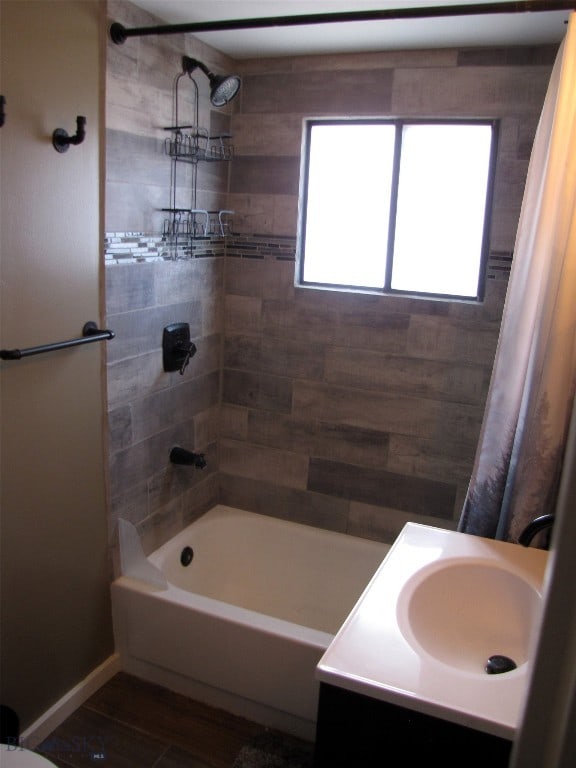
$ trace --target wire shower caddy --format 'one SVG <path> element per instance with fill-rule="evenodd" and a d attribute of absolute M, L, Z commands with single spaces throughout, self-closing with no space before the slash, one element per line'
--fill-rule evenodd
<path fill-rule="evenodd" d="M 233 211 L 228 209 L 212 210 L 198 207 L 197 196 L 198 162 L 219 162 L 231 160 L 234 152 L 231 133 L 210 134 L 208 130 L 199 126 L 199 90 L 195 79 L 188 73 L 182 72 L 175 77 L 173 89 L 173 124 L 163 129 L 171 134 L 164 141 L 164 153 L 171 158 L 170 187 L 170 206 L 161 210 L 169 215 L 163 220 L 162 238 L 177 253 L 181 250 L 191 250 L 193 241 L 202 238 L 206 239 L 226 237 L 231 231 Z M 193 86 L 194 92 L 192 122 L 180 124 L 179 88 L 181 79 L 187 75 Z M 186 190 L 179 182 L 179 176 L 187 165 L 191 170 L 191 178 L 189 186 L 189 205 L 178 205 Z"/>

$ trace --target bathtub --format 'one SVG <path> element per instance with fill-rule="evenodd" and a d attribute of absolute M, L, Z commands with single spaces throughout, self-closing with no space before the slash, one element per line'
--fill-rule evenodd
<path fill-rule="evenodd" d="M 314 668 L 387 553 L 389 545 L 228 507 L 219 504 L 145 559 L 134 528 L 129 543 L 121 537 L 123 575 L 112 583 L 112 602 L 116 645 L 125 671 L 188 696 L 304 738 L 314 737 L 318 691 Z"/>

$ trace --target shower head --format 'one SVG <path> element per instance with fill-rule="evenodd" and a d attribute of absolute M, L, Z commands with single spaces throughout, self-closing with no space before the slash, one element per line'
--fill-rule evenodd
<path fill-rule="evenodd" d="M 239 91 L 241 82 L 239 77 L 235 75 L 230 75 L 226 76 L 210 75 L 211 91 L 211 102 L 215 107 L 223 106 L 232 100 Z"/>
<path fill-rule="evenodd" d="M 239 77 L 235 75 L 216 75 L 209 71 L 207 67 L 202 62 L 184 55 L 182 58 L 182 68 L 185 73 L 190 74 L 197 69 L 201 69 L 208 78 L 210 83 L 210 100 L 213 105 L 217 107 L 224 106 L 234 98 L 240 89 L 241 81 Z"/>

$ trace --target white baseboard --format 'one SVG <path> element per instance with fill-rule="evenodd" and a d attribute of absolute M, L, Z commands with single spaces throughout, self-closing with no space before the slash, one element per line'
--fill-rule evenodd
<path fill-rule="evenodd" d="M 119 654 L 113 654 L 62 697 L 21 734 L 21 745 L 27 749 L 33 749 L 39 744 L 94 693 L 120 671 L 121 667 Z"/>

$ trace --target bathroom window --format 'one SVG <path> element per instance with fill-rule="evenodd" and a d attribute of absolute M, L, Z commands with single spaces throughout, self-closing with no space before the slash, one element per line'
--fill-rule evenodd
<path fill-rule="evenodd" d="M 485 120 L 308 120 L 305 124 L 303 164 L 301 177 L 297 285 L 401 294 L 420 294 L 472 300 L 482 300 L 488 248 L 491 201 L 497 139 L 497 122 Z"/>

